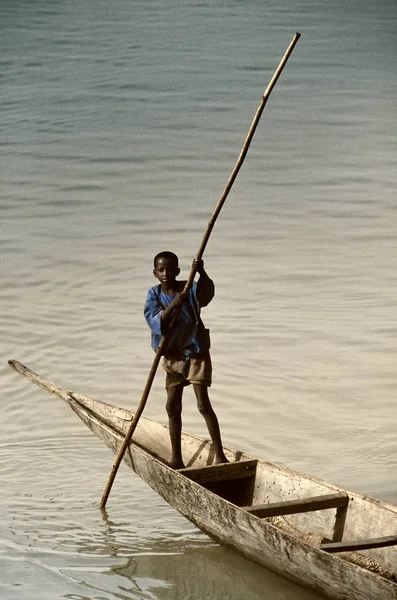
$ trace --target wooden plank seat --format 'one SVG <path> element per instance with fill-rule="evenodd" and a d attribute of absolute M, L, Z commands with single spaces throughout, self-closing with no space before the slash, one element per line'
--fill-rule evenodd
<path fill-rule="evenodd" d="M 389 536 L 363 540 L 325 543 L 320 546 L 321 549 L 329 553 L 356 551 L 392 546 L 397 544 L 397 535 Z"/>
<path fill-rule="evenodd" d="M 209 465 L 200 468 L 192 467 L 183 468 L 177 471 L 190 479 L 202 485 L 218 482 L 228 481 L 253 477 L 255 476 L 256 470 L 257 460 L 244 460 L 242 461 Z"/>
<path fill-rule="evenodd" d="M 248 506 L 243 507 L 246 511 L 260 518 L 264 518 L 313 511 L 322 510 L 333 508 L 347 507 L 349 500 L 348 494 L 341 492 L 336 493 L 287 501 Z"/>

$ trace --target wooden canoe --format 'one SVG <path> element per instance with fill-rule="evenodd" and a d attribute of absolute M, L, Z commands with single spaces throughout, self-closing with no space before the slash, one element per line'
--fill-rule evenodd
<path fill-rule="evenodd" d="M 225 448 L 230 464 L 213 465 L 213 449 L 210 441 L 184 432 L 182 440 L 183 457 L 187 468 L 176 471 L 167 466 L 170 456 L 168 427 L 142 416 L 124 458 L 126 463 L 172 506 L 204 532 L 222 544 L 233 548 L 250 560 L 325 597 L 343 600 L 397 600 L 397 506 L 356 493 L 278 465 L 257 459 L 241 451 Z M 66 401 L 88 427 L 116 453 L 120 446 L 133 416 L 131 412 L 57 386 L 15 360 L 8 363 L 23 376 Z"/>

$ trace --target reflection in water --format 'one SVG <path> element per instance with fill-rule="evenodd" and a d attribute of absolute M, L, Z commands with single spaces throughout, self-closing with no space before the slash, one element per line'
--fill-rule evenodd
<path fill-rule="evenodd" d="M 142 590 L 144 584 L 146 594 L 149 589 L 156 592 L 156 598 L 163 600 L 178 600 L 210 598 L 214 600 L 233 600 L 265 598 L 276 600 L 295 600 L 298 592 L 300 600 L 315 600 L 316 596 L 284 581 L 275 575 L 247 561 L 233 552 L 219 546 L 203 535 L 201 540 L 163 540 L 151 541 L 144 550 L 130 548 L 133 554 L 122 565 L 111 566 L 111 571 L 118 576 L 129 580 L 134 585 L 130 588 L 125 582 L 121 583 L 122 589 L 134 593 Z M 103 514 L 106 526 L 104 546 L 111 556 L 119 556 L 125 552 L 126 548 L 120 548 L 118 544 L 118 529 L 121 524 L 111 521 L 104 509 Z"/>
<path fill-rule="evenodd" d="M 295 600 L 298 593 L 300 599 L 310 600 L 318 597 L 312 594 L 283 581 L 274 575 L 246 561 L 234 553 L 217 546 L 195 547 L 188 544 L 184 547 L 179 544 L 174 547 L 177 553 L 172 553 L 172 545 L 167 553 L 163 547 L 161 553 L 156 553 L 156 548 L 152 548 L 152 553 L 140 556 L 120 567 L 113 567 L 112 570 L 129 579 L 142 578 L 155 578 L 163 583 L 164 587 L 159 596 L 163 600 L 183 600 L 197 598 L 211 598 L 211 600 L 233 600 L 265 598 L 283 600 Z"/>

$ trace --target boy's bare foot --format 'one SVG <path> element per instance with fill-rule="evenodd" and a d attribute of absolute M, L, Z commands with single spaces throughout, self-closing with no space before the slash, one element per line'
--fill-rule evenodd
<path fill-rule="evenodd" d="M 229 463 L 229 461 L 224 454 L 223 454 L 215 456 L 215 458 L 214 463 L 216 464 L 225 463 Z"/>
<path fill-rule="evenodd" d="M 183 461 L 172 461 L 167 465 L 171 468 L 176 470 L 180 469 L 184 469 L 185 467 Z"/>

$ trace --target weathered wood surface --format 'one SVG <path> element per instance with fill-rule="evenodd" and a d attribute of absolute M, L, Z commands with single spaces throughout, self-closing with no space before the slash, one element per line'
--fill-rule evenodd
<path fill-rule="evenodd" d="M 233 547 L 247 558 L 326 597 L 341 600 L 397 600 L 397 584 L 328 552 L 323 551 L 261 519 L 176 471 L 169 468 L 165 463 L 169 454 L 168 428 L 142 417 L 140 432 L 123 457 L 127 464 L 172 506 L 201 529 L 220 542 Z M 89 428 L 115 452 L 119 449 L 131 416 L 130 412 L 72 392 L 49 382 L 16 361 L 11 361 L 11 366 L 33 382 L 65 400 Z M 346 493 L 344 489 L 275 464 L 258 460 L 251 504 L 262 504 L 286 501 L 315 495 Z M 397 506 L 348 491 L 349 502 L 343 538 L 356 540 L 389 536 L 397 530 Z M 200 469 L 213 462 L 214 455 L 212 445 L 198 436 L 183 434 L 183 457 L 187 465 Z M 334 511 L 323 510 L 288 516 L 294 526 L 299 522 L 301 532 L 311 532 L 312 526 L 331 539 L 335 523 Z M 395 546 L 364 551 L 381 563 L 385 569 L 396 570 L 397 550 Z M 225 447 L 225 453 L 229 460 L 243 461 L 256 459 L 242 452 Z"/>
<path fill-rule="evenodd" d="M 251 477 L 255 475 L 256 466 L 258 461 L 255 459 L 253 460 L 249 460 L 205 466 L 206 467 L 196 468 L 192 467 L 178 470 L 178 472 L 184 475 L 190 479 L 202 485 L 207 483 L 227 481 Z"/>
<path fill-rule="evenodd" d="M 364 550 L 378 548 L 382 548 L 397 545 L 397 535 L 389 536 L 364 540 L 325 543 L 320 546 L 320 549 L 332 553 Z"/>
<path fill-rule="evenodd" d="M 294 498 L 338 492 L 347 492 L 350 499 L 345 521 L 343 525 L 343 514 L 340 522 L 343 535 L 341 539 L 363 539 L 387 536 L 394 533 L 397 529 L 397 506 L 368 496 L 364 496 L 321 480 L 315 477 L 305 475 L 277 464 L 259 461 L 257 467 L 256 485 L 252 504 L 264 504 L 272 502 L 279 502 Z M 337 520 L 333 511 L 318 511 L 287 516 L 293 526 L 303 531 L 315 533 L 334 540 L 334 531 L 337 524 Z M 397 563 L 397 549 L 393 548 L 389 552 L 382 549 L 374 549 L 369 553 L 375 560 L 380 562 L 387 570 L 395 571 Z M 243 458 L 250 458 L 246 454 Z"/>
<path fill-rule="evenodd" d="M 255 516 L 262 518 L 284 515 L 289 515 L 302 512 L 308 512 L 336 508 L 344 506 L 348 503 L 350 497 L 345 493 L 334 493 L 325 495 L 306 498 L 260 505 L 246 506 L 243 508 Z"/>
<path fill-rule="evenodd" d="M 335 517 L 335 521 L 332 538 L 332 542 L 338 542 L 342 540 L 345 528 L 346 521 L 348 509 L 349 504 L 347 503 L 337 508 Z"/>

